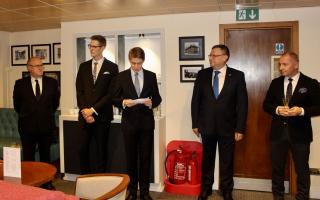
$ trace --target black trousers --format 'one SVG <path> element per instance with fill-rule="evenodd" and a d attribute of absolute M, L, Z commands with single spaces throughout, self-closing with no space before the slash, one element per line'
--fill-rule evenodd
<path fill-rule="evenodd" d="M 53 132 L 34 132 L 30 133 L 20 133 L 20 137 L 22 145 L 22 149 L 23 159 L 25 161 L 35 161 L 36 146 L 37 147 L 38 145 L 38 148 L 40 156 L 40 161 L 43 162 L 50 163 L 50 147 L 52 143 L 53 139 Z"/>
<path fill-rule="evenodd" d="M 310 143 L 304 144 L 299 144 L 293 143 L 288 140 L 283 140 L 279 141 L 272 141 L 271 144 L 272 168 L 272 191 L 274 195 L 279 196 L 284 196 L 284 187 L 285 167 L 288 154 L 288 151 L 291 150 L 292 155 L 297 175 L 297 181 L 298 191 L 296 195 L 296 200 L 304 200 L 309 199 L 310 183 L 309 161 L 310 147 Z"/>
<path fill-rule="evenodd" d="M 92 124 L 86 124 L 82 127 L 84 131 L 80 131 L 85 135 L 81 141 L 85 144 L 81 144 L 80 155 L 81 153 L 81 173 L 102 173 L 106 172 L 107 160 L 107 148 L 109 132 L 111 122 L 96 122 Z"/>
<path fill-rule="evenodd" d="M 125 148 L 127 163 L 127 168 L 130 179 L 130 182 L 128 188 L 129 191 L 134 194 L 138 192 L 137 191 L 139 182 L 140 195 L 148 194 L 149 192 L 150 177 L 151 155 L 153 146 L 154 130 L 145 130 L 139 127 L 131 126 L 130 128 L 126 127 L 121 129 L 124 135 L 124 140 Z"/>
<path fill-rule="evenodd" d="M 215 134 L 205 135 L 207 134 L 202 134 L 203 151 L 202 170 L 202 182 L 201 191 L 202 195 L 210 195 L 212 192 L 212 186 L 214 182 L 215 159 L 217 143 L 218 145 L 219 151 L 220 185 L 220 189 L 225 192 L 232 192 L 234 184 L 233 179 L 233 175 L 234 169 L 233 171 L 234 149 L 235 143 L 234 134 L 227 136 L 222 136 Z"/>

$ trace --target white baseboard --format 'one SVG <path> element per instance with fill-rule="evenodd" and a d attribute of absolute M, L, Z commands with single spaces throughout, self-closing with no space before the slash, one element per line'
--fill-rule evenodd
<path fill-rule="evenodd" d="M 318 175 L 311 175 L 311 182 L 310 193 L 310 197 L 313 198 L 320 199 L 320 189 L 319 191 L 320 185 L 320 176 Z"/>

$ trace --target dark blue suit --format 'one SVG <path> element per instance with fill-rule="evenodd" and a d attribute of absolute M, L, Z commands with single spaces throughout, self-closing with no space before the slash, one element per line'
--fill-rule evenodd
<path fill-rule="evenodd" d="M 213 91 L 212 82 L 213 67 L 200 70 L 194 85 L 191 107 L 192 121 L 192 128 L 198 128 L 201 134 L 203 146 L 202 177 L 202 195 L 210 195 L 212 191 L 212 185 L 214 181 L 214 169 L 216 146 L 218 142 L 219 148 L 220 170 L 220 188 L 226 192 L 231 192 L 233 188 L 233 159 L 235 140 L 235 131 L 244 134 L 246 126 L 248 103 L 248 99 L 245 80 L 244 73 L 235 69 L 227 67 L 225 77 L 224 85 L 217 99 L 215 97 Z"/>
<path fill-rule="evenodd" d="M 147 70 L 143 69 L 143 86 L 139 98 L 138 96 L 131 77 L 131 70 L 129 69 L 120 73 L 116 79 L 114 90 L 114 104 L 122 109 L 122 103 L 124 99 L 129 99 L 148 98 L 152 99 L 152 107 L 150 108 L 142 104 L 138 104 L 131 107 L 125 107 L 122 113 L 121 128 L 124 135 L 124 140 L 126 153 L 128 173 L 130 177 L 130 183 L 128 189 L 134 195 L 137 191 L 139 181 L 140 195 L 148 194 L 149 190 L 151 156 L 153 144 L 153 138 L 155 124 L 152 108 L 157 107 L 162 101 L 158 88 L 156 74 Z"/>

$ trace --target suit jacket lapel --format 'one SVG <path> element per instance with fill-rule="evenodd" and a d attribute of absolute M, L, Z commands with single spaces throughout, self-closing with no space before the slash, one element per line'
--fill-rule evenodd
<path fill-rule="evenodd" d="M 296 86 L 294 90 L 290 101 L 290 105 L 295 105 L 293 104 L 294 100 L 298 97 L 296 96 L 299 95 L 299 90 L 303 85 L 304 80 L 304 76 L 300 71 L 300 75 Z"/>

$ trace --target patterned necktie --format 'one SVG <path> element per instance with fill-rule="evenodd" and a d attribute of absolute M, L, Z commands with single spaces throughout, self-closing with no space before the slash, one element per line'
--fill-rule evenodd
<path fill-rule="evenodd" d="M 36 93 L 35 91 L 36 95 L 36 99 L 39 100 L 40 98 L 40 94 L 41 96 L 40 91 L 40 86 L 38 80 L 37 79 L 35 80 L 36 84 L 36 91 L 35 89 Z"/>
<path fill-rule="evenodd" d="M 289 82 L 287 86 L 286 97 L 287 100 L 289 101 L 291 99 L 292 95 L 292 83 L 293 79 L 291 78 L 288 79 Z"/>
<path fill-rule="evenodd" d="M 95 84 L 97 77 L 97 66 L 98 62 L 94 62 L 94 66 L 92 76 L 93 74 L 93 80 Z"/>
<path fill-rule="evenodd" d="M 134 86 L 137 93 L 138 97 L 140 96 L 140 85 L 138 75 L 139 75 L 138 72 L 135 72 L 135 77 Z"/>
<path fill-rule="evenodd" d="M 218 74 L 219 76 L 220 71 L 214 71 L 215 75 L 214 74 L 213 86 L 213 90 L 215 98 L 217 99 L 219 94 L 219 79 Z"/>

